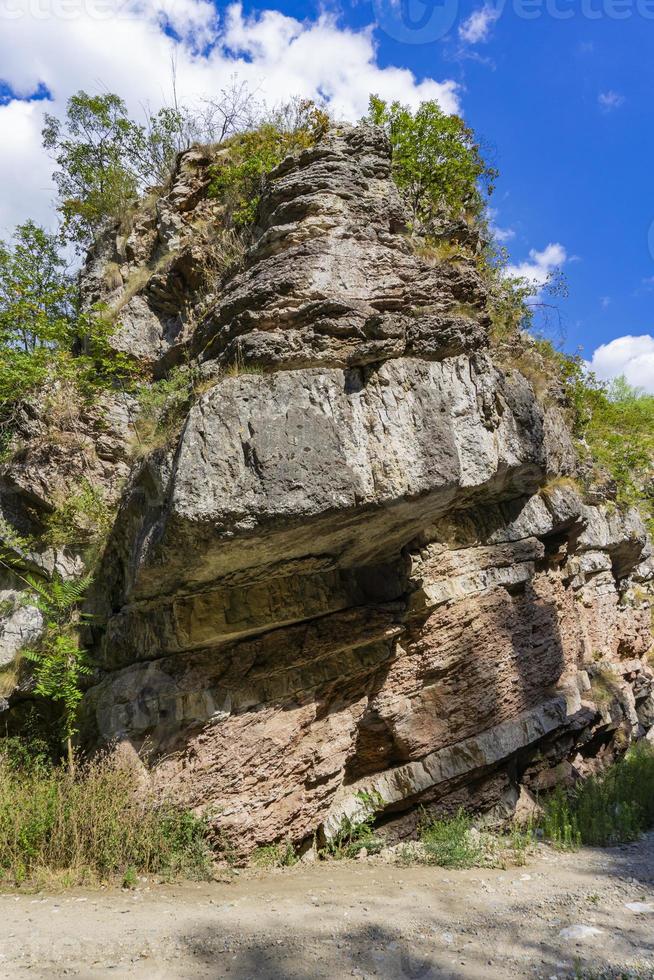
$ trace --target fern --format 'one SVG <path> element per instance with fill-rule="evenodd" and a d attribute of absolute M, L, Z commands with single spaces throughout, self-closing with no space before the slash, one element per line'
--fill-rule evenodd
<path fill-rule="evenodd" d="M 50 582 L 40 581 L 29 575 L 27 580 L 32 591 L 27 600 L 43 613 L 44 629 L 37 647 L 23 651 L 23 655 L 34 664 L 35 693 L 61 705 L 63 709 L 63 737 L 67 745 L 69 761 L 72 768 L 72 740 L 77 731 L 76 723 L 78 706 L 82 696 L 82 679 L 92 671 L 87 651 L 80 645 L 79 627 L 92 618 L 80 608 L 92 581 L 92 576 L 88 574 L 73 580 L 65 580 L 56 574 Z"/>

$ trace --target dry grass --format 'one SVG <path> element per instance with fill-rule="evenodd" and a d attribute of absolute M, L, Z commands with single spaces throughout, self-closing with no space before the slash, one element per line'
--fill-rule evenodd
<path fill-rule="evenodd" d="M 432 263 L 469 261 L 474 258 L 471 254 L 460 242 L 444 239 L 437 241 L 421 242 L 412 243 L 415 254 L 427 261 Z"/>
<path fill-rule="evenodd" d="M 120 267 L 117 263 L 110 261 L 112 262 L 107 262 L 103 269 L 103 281 L 106 288 L 112 292 L 119 288 L 123 282 Z"/>
<path fill-rule="evenodd" d="M 83 766 L 73 775 L 66 769 L 50 766 L 41 759 L 26 767 L 15 763 L 8 750 L 0 759 L 0 880 L 15 885 L 25 883 L 70 885 L 129 877 L 138 874 L 152 874 L 165 876 L 207 877 L 210 865 L 205 823 L 191 813 L 180 810 L 142 786 L 135 770 L 111 756 L 101 757 Z"/>
<path fill-rule="evenodd" d="M 118 316 L 121 311 L 131 300 L 135 295 L 143 289 L 153 274 L 154 270 L 148 265 L 144 265 L 136 268 L 131 272 L 123 290 L 109 309 L 109 314 L 112 319 Z"/>

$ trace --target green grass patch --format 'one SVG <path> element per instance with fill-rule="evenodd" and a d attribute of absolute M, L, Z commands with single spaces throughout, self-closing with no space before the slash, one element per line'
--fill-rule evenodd
<path fill-rule="evenodd" d="M 297 852 L 290 841 L 285 842 L 261 846 L 254 851 L 251 857 L 251 864 L 255 867 L 267 870 L 278 868 L 291 867 L 298 863 L 299 859 Z"/>
<path fill-rule="evenodd" d="M 355 819 L 344 816 L 337 832 L 326 844 L 320 853 L 322 857 L 335 859 L 356 858 L 363 849 L 369 854 L 379 853 L 384 845 L 384 839 L 375 833 L 374 824 L 376 814 L 384 808 L 384 801 L 378 792 L 359 791 L 356 795 L 362 806 L 362 813 Z"/>
<path fill-rule="evenodd" d="M 141 785 L 136 771 L 107 756 L 77 767 L 74 775 L 66 768 L 49 765 L 43 754 L 30 759 L 14 752 L 5 752 L 0 759 L 0 881 L 8 885 L 69 886 L 111 880 L 134 883 L 138 875 L 144 874 L 164 877 L 208 878 L 211 867 L 205 822 L 190 812 L 181 809 Z"/>
<path fill-rule="evenodd" d="M 545 803 L 542 827 L 545 837 L 559 849 L 574 850 L 583 845 L 603 846 L 636 840 L 643 831 L 654 827 L 654 748 L 647 743 L 641 742 L 631 748 L 623 758 L 600 775 L 590 777 L 570 792 L 559 787 Z"/>

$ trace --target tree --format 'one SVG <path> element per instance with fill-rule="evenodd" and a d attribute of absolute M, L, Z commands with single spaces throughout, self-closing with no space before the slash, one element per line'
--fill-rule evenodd
<path fill-rule="evenodd" d="M 80 609 L 92 580 L 90 575 L 67 582 L 55 575 L 50 582 L 42 582 L 31 576 L 25 580 L 32 590 L 28 601 L 41 611 L 44 620 L 43 633 L 36 648 L 23 650 L 23 655 L 34 664 L 35 694 L 62 705 L 62 737 L 66 746 L 69 767 L 72 773 L 74 767 L 73 738 L 76 733 L 77 710 L 82 697 L 82 679 L 91 672 L 87 653 L 80 644 L 79 627 L 90 620 Z"/>
<path fill-rule="evenodd" d="M 458 116 L 445 114 L 435 101 L 423 102 L 415 113 L 398 102 L 389 104 L 376 96 L 371 96 L 368 115 L 364 121 L 381 126 L 386 130 L 392 145 L 394 178 L 407 203 L 414 221 L 426 226 L 444 210 L 455 216 L 467 211 L 478 218 L 483 208 L 484 192 L 490 196 L 498 172 L 485 162 L 473 132 Z"/>
<path fill-rule="evenodd" d="M 58 208 L 63 217 L 63 233 L 83 251 L 91 242 L 105 219 L 119 217 L 149 185 L 163 185 L 170 175 L 178 153 L 200 142 L 218 143 L 253 124 L 254 100 L 245 83 L 239 84 L 235 80 L 214 99 L 204 101 L 196 113 L 176 102 L 153 113 L 145 106 L 143 125 L 130 118 L 124 101 L 114 93 L 92 96 L 81 90 L 69 99 L 64 121 L 47 113 L 42 134 L 43 145 L 53 156 L 57 165 L 54 177 L 60 199 Z"/>
<path fill-rule="evenodd" d="M 70 350 L 74 335 L 74 284 L 66 269 L 66 263 L 59 253 L 57 238 L 29 221 L 17 227 L 9 243 L 0 242 L 0 424 L 5 429 L 14 405 L 43 383 L 48 373 L 48 366 L 61 350 Z"/>
<path fill-rule="evenodd" d="M 115 215 L 136 196 L 139 188 L 139 174 L 133 165 L 133 147 L 139 136 L 136 125 L 128 118 L 124 102 L 115 94 L 91 96 L 81 91 L 69 99 L 65 120 L 46 114 L 42 135 L 44 147 L 52 153 L 59 169 L 53 174 L 60 198 L 59 210 L 63 217 L 65 235 L 82 247 L 91 241 L 99 225 L 109 215 Z"/>
<path fill-rule="evenodd" d="M 48 233 L 31 220 L 16 227 L 10 243 L 0 242 L 0 342 L 27 353 L 34 353 L 37 348 L 55 346 L 68 339 L 74 292 L 73 279 L 67 274 L 65 261 L 61 256 L 57 237 Z"/>

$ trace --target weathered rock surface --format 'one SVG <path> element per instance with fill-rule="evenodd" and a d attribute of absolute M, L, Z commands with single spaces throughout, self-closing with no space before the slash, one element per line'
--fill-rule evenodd
<path fill-rule="evenodd" d="M 198 228 L 215 206 L 206 196 L 209 159 L 198 151 L 182 157 L 170 190 L 147 221 L 137 223 L 112 260 L 152 272 L 126 304 L 121 342 L 135 356 L 163 369 L 183 345 L 196 354 L 209 381 L 189 413 L 177 443 L 132 466 L 94 593 L 96 675 L 83 703 L 83 738 L 93 745 L 121 742 L 149 756 L 156 780 L 188 805 L 213 812 L 221 837 L 242 854 L 270 841 L 328 835 L 361 809 L 362 792 L 380 794 L 388 833 L 408 834 L 418 805 L 505 811 L 530 792 L 582 775 L 649 730 L 654 721 L 654 675 L 645 660 L 651 644 L 649 586 L 654 570 L 651 546 L 638 515 L 587 504 L 573 480 L 578 464 L 561 405 L 542 407 L 526 377 L 497 367 L 488 344 L 484 288 L 473 262 L 420 258 L 407 236 L 402 205 L 391 179 L 388 145 L 379 130 L 363 127 L 333 130 L 319 146 L 283 163 L 272 175 L 260 209 L 258 235 L 241 266 L 223 278 L 194 331 L 174 303 L 153 302 L 152 271 L 166 247 L 174 251 L 167 271 L 185 269 L 179 296 L 192 305 L 194 257 L 201 245 Z M 32 496 L 48 507 L 42 477 L 26 464 L 4 477 L 0 506 Z M 21 631 L 39 627 L 25 612 L 12 612 L 0 634 L 0 661 L 12 661 Z M 96 255 L 85 270 L 88 302 L 101 298 L 108 260 Z M 127 475 L 125 460 L 115 446 L 108 458 L 110 484 Z"/>

